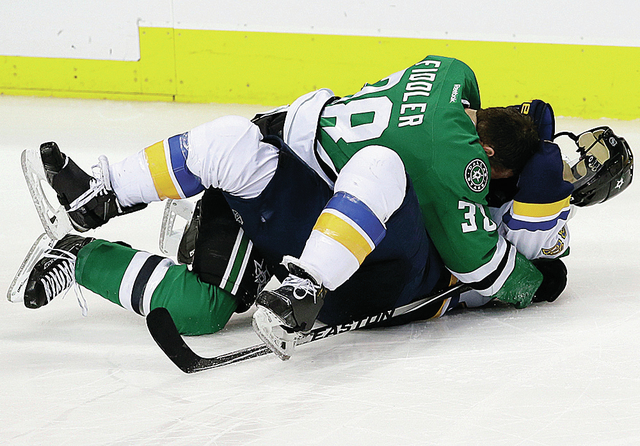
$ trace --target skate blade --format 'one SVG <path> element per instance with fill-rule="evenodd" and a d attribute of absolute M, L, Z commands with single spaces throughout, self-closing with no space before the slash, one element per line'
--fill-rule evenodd
<path fill-rule="evenodd" d="M 24 293 L 29 276 L 33 268 L 43 255 L 51 246 L 54 242 L 48 234 L 44 233 L 39 236 L 31 247 L 11 283 L 7 293 L 7 299 L 11 302 L 20 302 L 24 300 Z"/>
<path fill-rule="evenodd" d="M 182 199 L 180 200 L 168 199 L 164 209 L 159 239 L 159 248 L 164 255 L 176 257 L 181 239 L 183 235 L 184 229 L 192 217 L 195 208 L 195 204 L 188 200 Z M 179 229 L 175 229 L 176 221 L 176 217 L 180 217 L 185 223 L 180 225 Z"/>
<path fill-rule="evenodd" d="M 43 167 L 39 149 L 27 149 L 22 152 L 21 159 L 22 170 L 32 199 L 41 222 L 46 233 L 52 240 L 59 240 L 73 229 L 67 214 L 63 206 L 59 205 L 54 207 L 47 197 L 42 186 L 43 181 L 50 187 L 46 179 L 46 175 Z"/>
<path fill-rule="evenodd" d="M 296 342 L 299 337 L 299 333 L 291 333 L 285 330 L 282 325 L 282 321 L 278 318 L 269 310 L 264 307 L 259 306 L 252 318 L 252 326 L 256 334 L 273 353 L 279 358 L 284 361 L 290 359 L 296 344 Z"/>

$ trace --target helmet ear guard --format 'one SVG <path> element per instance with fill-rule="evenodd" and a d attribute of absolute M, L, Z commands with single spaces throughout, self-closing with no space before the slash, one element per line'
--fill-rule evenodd
<path fill-rule="evenodd" d="M 588 130 L 576 136 L 573 132 L 561 132 L 553 136 L 553 140 L 561 136 L 567 136 L 573 140 L 578 148 L 579 158 L 571 163 L 565 163 L 563 174 L 565 180 L 571 182 L 574 187 L 571 200 L 571 204 L 582 207 L 604 202 L 619 194 L 630 185 L 633 175 L 633 154 L 625 139 L 616 135 L 611 128 L 604 126 Z"/>

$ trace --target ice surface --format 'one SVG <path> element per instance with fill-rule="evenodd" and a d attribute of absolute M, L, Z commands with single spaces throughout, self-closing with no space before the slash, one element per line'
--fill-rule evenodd
<path fill-rule="evenodd" d="M 534 445 L 627 445 L 640 443 L 640 238 L 640 190 L 636 184 L 608 204 L 580 210 L 572 223 L 572 253 L 568 259 L 569 285 L 558 301 L 521 310 L 502 308 L 466 312 L 434 321 L 381 330 L 350 333 L 301 347 L 289 362 L 281 362 L 272 355 L 224 368 L 192 375 L 184 375 L 158 350 L 141 319 L 85 290 L 90 315 L 84 319 L 72 293 L 35 312 L 3 300 L 0 304 L 0 444 L 15 445 L 399 445 L 429 444 Z M 3 199 L 0 239 L 4 254 L 0 267 L 0 288 L 5 292 L 25 253 L 42 230 L 20 171 L 19 158 L 22 150 L 53 139 L 83 167 L 90 167 L 102 153 L 114 160 L 221 115 L 238 114 L 249 117 L 266 107 L 117 102 L 36 98 L 0 97 L 0 156 L 4 161 L 0 182 Z M 123 240 L 156 253 L 162 208 L 161 203 L 142 212 L 114 220 L 94 234 L 112 240 Z M 207 356 L 258 343 L 247 314 L 235 317 L 222 333 L 188 340 L 195 350 Z M 637 154 L 640 150 L 640 122 L 590 121 L 558 118 L 558 128 L 578 131 L 605 124 L 626 138 Z"/>

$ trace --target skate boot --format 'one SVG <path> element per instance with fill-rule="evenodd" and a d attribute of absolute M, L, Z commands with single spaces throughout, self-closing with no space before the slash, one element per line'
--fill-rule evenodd
<path fill-rule="evenodd" d="M 52 242 L 49 249 L 45 250 L 31 271 L 24 293 L 24 303 L 27 308 L 39 308 L 47 304 L 55 297 L 69 289 L 75 283 L 75 266 L 77 255 L 81 248 L 95 239 L 68 234 L 60 240 Z"/>
<path fill-rule="evenodd" d="M 103 156 L 99 157 L 99 164 L 93 168 L 93 176 L 89 175 L 77 166 L 69 157 L 62 153 L 55 141 L 41 144 L 39 151 L 47 181 L 55 191 L 59 202 L 65 209 L 73 227 L 77 231 L 82 232 L 102 226 L 112 217 L 144 208 L 146 204 L 137 205 L 127 208 L 122 208 L 119 203 L 115 194 L 110 185 L 108 160 Z"/>
<path fill-rule="evenodd" d="M 290 273 L 278 288 L 271 290 L 264 289 L 258 296 L 256 303 L 258 308 L 253 317 L 253 327 L 259 337 L 282 359 L 289 359 L 296 342 L 302 332 L 310 331 L 324 302 L 326 290 L 322 285 L 316 274 L 304 269 L 293 257 L 285 256 L 283 263 Z"/>

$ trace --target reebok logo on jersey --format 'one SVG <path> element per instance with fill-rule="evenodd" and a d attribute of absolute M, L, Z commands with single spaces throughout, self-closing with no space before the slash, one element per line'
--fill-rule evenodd
<path fill-rule="evenodd" d="M 459 90 L 461 86 L 460 84 L 455 84 L 454 86 L 451 94 L 450 103 L 455 103 L 457 100 Z"/>
<path fill-rule="evenodd" d="M 488 183 L 488 169 L 485 163 L 480 159 L 474 159 L 466 166 L 464 174 L 467 185 L 474 192 L 480 192 L 484 190 Z"/>

